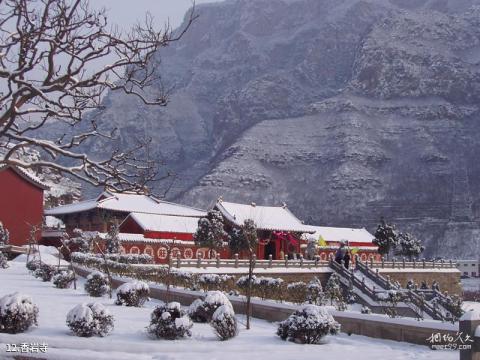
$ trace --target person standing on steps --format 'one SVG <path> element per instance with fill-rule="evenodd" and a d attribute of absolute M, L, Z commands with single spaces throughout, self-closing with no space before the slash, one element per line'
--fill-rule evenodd
<path fill-rule="evenodd" d="M 344 266 L 348 271 L 351 258 L 350 249 L 347 245 L 346 250 L 343 260 L 344 260 Z M 347 243 L 348 245 L 348 242 Z"/>
<path fill-rule="evenodd" d="M 335 261 L 340 264 L 341 264 L 344 259 L 347 252 L 346 244 L 344 240 L 340 240 L 340 245 L 336 252 L 335 257 Z"/>

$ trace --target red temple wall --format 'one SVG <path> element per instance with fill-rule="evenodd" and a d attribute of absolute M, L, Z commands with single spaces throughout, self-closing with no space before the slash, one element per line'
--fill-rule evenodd
<path fill-rule="evenodd" d="M 1 201 L 0 208 L 0 220 L 8 230 L 10 234 L 10 244 L 19 246 L 28 244 L 31 229 L 30 225 L 34 225 L 41 226 L 43 221 L 43 190 L 25 180 L 11 169 L 0 171 L 0 197 Z M 37 231 L 37 241 L 41 236 L 41 231 Z"/>

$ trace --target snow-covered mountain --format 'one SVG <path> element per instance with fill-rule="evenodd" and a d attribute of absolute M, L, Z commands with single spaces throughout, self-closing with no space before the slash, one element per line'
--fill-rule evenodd
<path fill-rule="evenodd" d="M 107 99 L 103 119 L 121 128 L 120 144 L 131 144 L 136 136 L 151 135 L 154 139 L 154 154 L 179 174 L 179 179 L 169 194 L 171 198 L 204 207 L 210 206 L 221 194 L 226 200 L 275 204 L 285 201 L 293 212 L 308 223 L 322 225 L 365 226 L 372 230 L 382 215 L 425 240 L 429 256 L 472 257 L 480 255 L 480 163 L 477 159 L 480 148 L 480 0 L 233 0 L 198 6 L 199 18 L 181 41 L 162 51 L 156 61 L 162 72 L 162 86 L 173 89 L 169 106 L 165 108 L 146 107 L 131 99 L 113 93 Z M 98 142 L 91 147 L 97 152 L 103 145 Z"/>

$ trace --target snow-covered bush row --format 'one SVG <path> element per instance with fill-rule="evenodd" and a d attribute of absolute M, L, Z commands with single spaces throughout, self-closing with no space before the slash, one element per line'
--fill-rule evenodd
<path fill-rule="evenodd" d="M 234 337 L 238 334 L 238 327 L 237 322 L 234 311 L 232 307 L 228 305 L 222 305 L 216 309 L 212 316 L 212 319 L 210 323 L 213 328 L 215 333 L 222 341 L 230 339 Z"/>
<path fill-rule="evenodd" d="M 101 303 L 91 303 L 87 304 L 80 304 L 76 306 L 68 312 L 66 321 L 67 325 L 76 336 L 84 337 L 99 336 L 103 337 L 110 333 L 114 327 L 114 321 L 113 317 L 108 310 Z"/>
<path fill-rule="evenodd" d="M 284 282 L 282 278 L 262 277 L 256 277 L 253 283 L 254 295 L 258 296 L 263 299 L 267 299 L 268 298 L 272 299 L 276 298 L 277 299 L 282 297 L 282 286 Z"/>
<path fill-rule="evenodd" d="M 106 260 L 116 263 L 125 264 L 153 264 L 153 259 L 150 255 L 146 254 L 105 254 Z M 101 254 L 96 254 L 77 252 L 73 252 L 71 255 L 71 259 L 75 262 L 83 265 L 90 266 L 95 266 L 99 264 L 103 264 L 104 260 Z"/>
<path fill-rule="evenodd" d="M 201 274 L 198 278 L 197 282 L 201 286 L 204 291 L 216 290 L 227 291 L 232 287 L 233 283 L 234 277 L 229 275 L 223 274 Z"/>
<path fill-rule="evenodd" d="M 196 275 L 191 272 L 179 269 L 171 268 L 169 273 L 166 266 L 160 274 L 163 280 L 162 283 L 169 283 L 174 286 L 180 286 L 185 288 L 189 288 L 193 286 L 196 282 Z"/>
<path fill-rule="evenodd" d="M 45 263 L 41 263 L 33 273 L 33 274 L 36 278 L 40 278 L 42 281 L 46 282 L 51 281 L 52 278 L 55 272 L 55 267 L 52 266 Z"/>
<path fill-rule="evenodd" d="M 4 254 L 4 253 L 0 251 L 0 269 L 5 269 L 9 267 L 8 263 L 7 258 Z"/>
<path fill-rule="evenodd" d="M 90 296 L 95 297 L 100 297 L 106 294 L 109 290 L 109 282 L 108 277 L 104 274 L 98 271 L 94 271 L 88 275 L 84 286 L 85 290 Z"/>
<path fill-rule="evenodd" d="M 288 299 L 297 304 L 301 304 L 304 303 L 307 297 L 307 284 L 304 282 L 299 281 L 301 282 L 296 282 L 288 284 L 287 287 L 287 291 Z"/>
<path fill-rule="evenodd" d="M 233 307 L 231 303 L 224 293 L 220 291 L 209 291 L 203 300 L 198 299 L 193 302 L 188 309 L 188 313 L 192 320 L 196 322 L 208 322 L 211 320 L 214 313 L 219 307 L 223 305 L 228 306 L 233 309 Z"/>
<path fill-rule="evenodd" d="M 286 340 L 302 344 L 319 344 L 322 338 L 329 334 L 334 335 L 340 331 L 340 324 L 336 322 L 333 318 L 324 308 L 314 305 L 308 305 L 302 309 L 298 310 L 287 319 L 281 322 L 277 330 L 277 334 L 282 340 Z"/>
<path fill-rule="evenodd" d="M 73 282 L 74 280 L 74 275 L 73 271 L 69 270 L 61 270 L 53 275 L 52 281 L 55 287 L 62 289 L 69 288 Z"/>
<path fill-rule="evenodd" d="M 14 334 L 23 332 L 33 325 L 38 325 L 37 319 L 38 315 L 38 307 L 32 301 L 31 297 L 15 292 L 17 293 L 10 294 L 0 298 L 0 333 L 9 333 Z"/>
<path fill-rule="evenodd" d="M 147 327 L 147 331 L 152 337 L 173 340 L 191 336 L 191 329 L 193 325 L 192 321 L 181 307 L 181 305 L 177 302 L 172 302 L 164 305 L 157 306 L 152 313 L 150 325 Z"/>
<path fill-rule="evenodd" d="M 142 281 L 133 281 L 135 282 L 125 283 L 118 288 L 116 293 L 117 297 L 116 304 L 118 305 L 122 305 L 138 307 L 142 306 L 149 298 L 150 290 L 148 284 Z"/>
<path fill-rule="evenodd" d="M 153 257 L 147 254 L 107 254 L 105 255 L 107 259 L 113 261 L 126 264 L 152 264 L 153 262 Z"/>

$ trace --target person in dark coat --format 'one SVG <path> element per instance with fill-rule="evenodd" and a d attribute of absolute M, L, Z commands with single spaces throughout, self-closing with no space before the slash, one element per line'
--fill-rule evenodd
<path fill-rule="evenodd" d="M 343 261 L 344 259 L 344 267 L 347 269 L 349 269 L 349 265 L 351 258 L 350 254 L 350 250 L 348 248 L 346 252 Z"/>
<path fill-rule="evenodd" d="M 335 256 L 335 260 L 336 262 L 341 264 L 342 260 L 344 260 L 345 255 L 347 252 L 347 250 L 346 245 L 344 241 L 341 241 L 340 245 L 336 252 Z"/>

